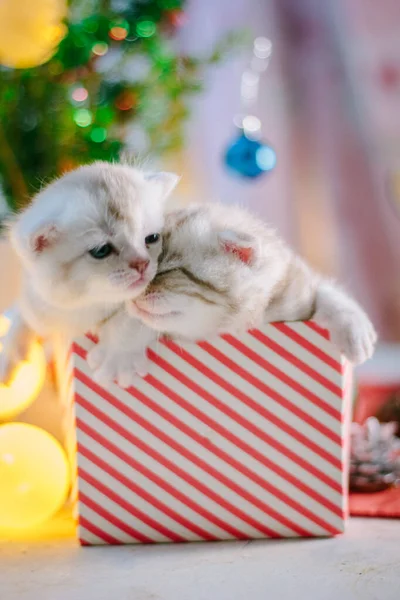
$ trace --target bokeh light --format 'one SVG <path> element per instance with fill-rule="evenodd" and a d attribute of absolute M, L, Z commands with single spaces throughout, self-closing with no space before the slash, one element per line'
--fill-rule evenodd
<path fill-rule="evenodd" d="M 111 38 L 116 41 L 120 41 L 124 40 L 127 36 L 128 34 L 128 30 L 123 27 L 119 26 L 115 26 L 110 29 L 109 35 L 110 37 Z"/>
<path fill-rule="evenodd" d="M 72 99 L 76 102 L 84 102 L 88 97 L 88 91 L 83 87 L 79 87 L 74 89 L 71 95 Z"/>
<path fill-rule="evenodd" d="M 35 426 L 24 423 L 8 423 L 0 426 L 0 479 L 1 483 L 0 506 L 0 527 L 7 530 L 32 528 L 44 522 L 57 512 L 65 502 L 69 488 L 69 467 L 65 452 L 57 440 L 47 432 Z"/>
<path fill-rule="evenodd" d="M 91 131 L 90 136 L 91 140 L 96 143 L 100 143 L 104 141 L 107 137 L 107 132 L 105 128 L 100 127 L 96 127 Z"/>
<path fill-rule="evenodd" d="M 22 0 L 1 0 L 0 5 L 0 64 L 15 68 L 28 68 L 37 66 L 46 62 L 51 58 L 60 42 L 67 33 L 67 28 L 63 21 L 67 13 L 67 0 L 37 0 L 33 2 L 26 2 Z"/>
<path fill-rule="evenodd" d="M 41 346 L 38 342 L 34 342 L 31 347 L 28 353 L 27 359 L 19 364 L 12 375 L 11 381 L 8 384 L 0 383 L 0 420 L 8 420 L 19 414 L 24 410 L 36 399 L 42 388 L 44 382 L 46 371 L 46 362 L 44 352 Z"/>
<path fill-rule="evenodd" d="M 108 44 L 104 42 L 98 42 L 94 44 L 92 48 L 92 52 L 97 56 L 103 56 L 107 53 L 108 49 Z"/>
<path fill-rule="evenodd" d="M 78 109 L 74 114 L 74 120 L 76 124 L 80 127 L 85 127 L 89 126 L 92 122 L 92 116 L 91 112 L 87 109 Z"/>
<path fill-rule="evenodd" d="M 256 162 L 259 168 L 265 171 L 269 171 L 273 169 L 276 165 L 276 153 L 274 149 L 266 145 L 259 148 L 256 152 Z"/>
<path fill-rule="evenodd" d="M 145 38 L 153 36 L 156 31 L 156 26 L 154 22 L 150 20 L 142 20 L 137 23 L 136 28 L 137 35 L 140 37 Z"/>
<path fill-rule="evenodd" d="M 256 57 L 263 59 L 270 58 L 272 51 L 272 42 L 268 38 L 262 37 L 257 37 L 254 42 L 254 53 Z"/>
<path fill-rule="evenodd" d="M 259 118 L 255 116 L 251 115 L 247 115 L 243 120 L 242 125 L 243 123 L 243 128 L 246 134 L 251 135 L 249 136 L 256 134 L 260 131 L 261 127 L 261 122 Z"/>
<path fill-rule="evenodd" d="M 0 420 L 4 421 L 12 418 L 19 414 L 29 406 L 37 397 L 43 385 L 46 372 L 46 361 L 43 349 L 38 342 L 34 342 L 31 346 L 26 360 L 21 362 L 16 368 L 8 384 L 0 383 Z M 0 337 L 4 337 L 10 326 L 10 320 L 4 315 L 0 315 Z M 3 348 L 0 342 L 0 353 Z"/>
<path fill-rule="evenodd" d="M 116 107 L 120 110 L 122 111 L 126 111 L 132 109 L 136 101 L 136 95 L 132 92 L 128 90 L 123 92 L 117 97 L 117 98 L 115 102 Z"/>

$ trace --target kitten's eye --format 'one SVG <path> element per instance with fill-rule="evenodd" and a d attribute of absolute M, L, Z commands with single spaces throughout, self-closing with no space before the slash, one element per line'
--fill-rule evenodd
<path fill-rule="evenodd" d="M 113 246 L 111 244 L 107 243 L 106 244 L 94 248 L 90 250 L 89 249 L 89 253 L 93 258 L 98 259 L 103 259 L 109 256 L 114 250 Z"/>
<path fill-rule="evenodd" d="M 156 233 L 148 235 L 145 239 L 145 244 L 147 245 L 151 245 L 157 243 L 160 239 L 160 234 Z"/>

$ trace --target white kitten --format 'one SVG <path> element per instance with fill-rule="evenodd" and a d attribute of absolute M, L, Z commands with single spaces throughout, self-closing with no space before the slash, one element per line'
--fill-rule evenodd
<path fill-rule="evenodd" d="M 115 379 L 125 387 L 133 382 L 135 364 L 139 364 L 137 371 L 145 372 L 144 348 L 160 332 L 180 339 L 192 341 L 209 338 L 223 332 L 239 332 L 265 322 L 303 320 L 312 319 L 330 331 L 332 341 L 352 363 L 360 363 L 371 357 L 376 339 L 374 328 L 360 306 L 333 283 L 317 275 L 302 261 L 292 253 L 274 231 L 242 209 L 212 204 L 176 211 L 167 216 L 163 236 L 163 250 L 160 256 L 157 274 L 141 296 L 127 303 L 128 311 L 149 327 L 140 329 L 136 320 L 128 321 L 122 311 L 117 315 L 114 328 L 112 318 L 103 334 L 102 343 L 91 352 L 91 363 L 102 381 L 107 383 Z"/>
<path fill-rule="evenodd" d="M 32 204 L 18 216 L 11 226 L 11 241 L 22 262 L 24 274 L 23 292 L 17 307 L 13 309 L 11 316 L 13 324 L 4 341 L 4 349 L 0 357 L 0 381 L 7 377 L 18 360 L 24 356 L 33 331 L 44 336 L 58 331 L 70 336 L 79 335 L 92 328 L 119 308 L 122 302 L 141 293 L 156 273 L 157 259 L 161 249 L 160 231 L 163 225 L 164 202 L 178 181 L 177 176 L 167 173 L 147 174 L 130 166 L 98 162 L 69 173 L 44 188 L 33 200 Z"/>

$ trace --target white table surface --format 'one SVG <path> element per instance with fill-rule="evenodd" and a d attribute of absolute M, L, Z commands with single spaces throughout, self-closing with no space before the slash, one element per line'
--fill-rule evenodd
<path fill-rule="evenodd" d="M 79 548 L 66 531 L 64 539 L 56 539 L 49 533 L 46 539 L 26 542 L 3 539 L 0 543 L 0 600 L 268 600 L 306 599 L 315 600 L 398 600 L 400 596 L 400 520 L 351 519 L 345 535 L 335 539 L 264 541 L 146 546 Z"/>

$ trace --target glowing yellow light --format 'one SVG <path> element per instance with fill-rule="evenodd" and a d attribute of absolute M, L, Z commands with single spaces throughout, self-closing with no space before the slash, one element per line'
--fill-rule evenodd
<path fill-rule="evenodd" d="M 69 488 L 69 467 L 65 453 L 58 441 L 47 432 L 35 426 L 23 423 L 9 423 L 0 426 L 0 480 L 1 484 L 0 503 L 0 527 L 7 530 L 32 528 L 44 522 L 59 510 L 65 502 Z"/>
<path fill-rule="evenodd" d="M 22 361 L 17 367 L 9 384 L 0 383 L 0 420 L 9 420 L 23 411 L 36 399 L 43 385 L 46 371 L 46 363 L 44 353 L 41 346 L 38 342 L 34 342 L 29 351 L 26 361 Z"/>
<path fill-rule="evenodd" d="M 23 0 L 1 0 L 0 5 L 0 63 L 10 67 L 23 68 L 35 67 L 49 60 L 54 53 L 58 44 L 67 33 L 67 29 L 63 22 L 67 12 L 67 4 L 65 0 L 35 0 L 35 2 L 27 2 Z"/>

